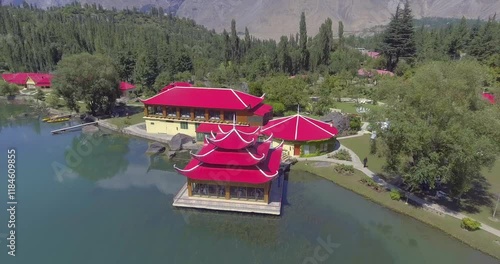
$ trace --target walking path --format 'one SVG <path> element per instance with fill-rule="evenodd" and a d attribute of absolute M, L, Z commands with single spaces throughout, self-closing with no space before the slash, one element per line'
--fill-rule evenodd
<path fill-rule="evenodd" d="M 300 160 L 328 162 L 339 164 L 352 165 L 356 169 L 362 171 L 366 175 L 374 180 L 378 184 L 383 187 L 387 189 L 396 189 L 406 194 L 409 199 L 427 209 L 433 210 L 439 213 L 447 215 L 455 218 L 460 220 L 468 216 L 445 207 L 438 204 L 429 202 L 423 199 L 412 194 L 406 192 L 398 187 L 393 185 L 386 182 L 369 169 L 364 167 L 362 162 L 358 156 L 351 150 L 341 145 L 338 150 L 331 153 L 334 153 L 341 149 L 346 149 L 350 154 L 353 161 L 347 161 L 339 160 L 328 158 L 328 154 L 320 156 L 308 158 L 297 158 L 300 162 Z M 494 235 L 500 238 L 500 230 L 494 228 L 483 223 L 481 223 L 481 229 Z M 346 137 L 338 138 L 341 139 L 350 138 L 354 137 L 358 137 L 364 135 L 366 131 L 367 123 L 363 125 L 364 128 L 356 135 Z"/>

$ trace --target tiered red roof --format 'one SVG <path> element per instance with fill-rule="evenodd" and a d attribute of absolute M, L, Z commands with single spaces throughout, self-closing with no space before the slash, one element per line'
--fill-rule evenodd
<path fill-rule="evenodd" d="M 239 91 L 231 89 L 223 88 L 188 87 L 175 86 L 160 93 L 148 99 L 141 101 L 146 105 L 168 105 L 182 107 L 191 107 L 215 109 L 223 109 L 238 110 L 253 109 L 257 107 L 260 107 L 264 99 L 263 97 L 258 97 Z"/>
<path fill-rule="evenodd" d="M 219 133 L 206 138 L 205 144 L 198 154 L 191 154 L 193 158 L 184 169 L 174 168 L 182 174 L 191 179 L 209 181 L 234 182 L 256 184 L 260 184 L 268 182 L 275 178 L 279 172 L 282 150 L 281 144 L 278 148 L 271 148 L 271 142 L 272 136 L 262 142 L 257 141 L 260 134 L 260 129 L 256 127 L 254 132 L 242 132 L 233 126 L 230 131 L 225 131 L 219 128 Z"/>
<path fill-rule="evenodd" d="M 121 91 L 125 91 L 129 90 L 134 89 L 137 87 L 132 84 L 125 82 L 120 82 L 120 86 L 119 87 Z"/>
<path fill-rule="evenodd" d="M 298 115 L 284 117 L 271 120 L 261 129 L 262 133 L 266 135 L 272 135 L 277 138 L 287 141 L 313 141 L 326 140 L 336 136 L 338 134 L 338 130 L 330 124 L 311 118 L 297 114 Z"/>
<path fill-rule="evenodd" d="M 26 85 L 28 78 L 30 78 L 35 82 L 35 86 L 40 87 L 50 87 L 51 85 L 51 81 L 53 76 L 51 74 L 41 73 L 12 73 L 10 74 L 2 74 L 2 77 L 6 82 L 19 85 Z"/>

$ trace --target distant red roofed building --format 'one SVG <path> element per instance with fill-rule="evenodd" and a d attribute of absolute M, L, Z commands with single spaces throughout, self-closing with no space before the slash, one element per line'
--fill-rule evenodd
<path fill-rule="evenodd" d="M 9 74 L 2 74 L 2 79 L 7 82 L 13 84 L 19 85 L 29 89 L 44 88 L 50 88 L 51 86 L 52 75 L 47 73 L 13 73 Z"/>
<path fill-rule="evenodd" d="M 283 148 L 287 155 L 292 156 L 311 155 L 333 151 L 336 142 L 335 138 L 339 131 L 333 126 L 327 123 L 308 117 L 297 114 L 298 115 L 284 117 L 271 120 L 262 128 L 262 133 L 273 137 L 280 140 L 284 140 Z"/>
<path fill-rule="evenodd" d="M 380 53 L 379 52 L 369 51 L 365 54 L 368 56 L 374 59 L 376 59 L 380 57 Z"/>
<path fill-rule="evenodd" d="M 132 84 L 125 82 L 121 81 L 119 87 L 121 94 L 122 97 L 128 97 L 130 94 L 132 92 L 136 89 L 136 88 L 137 87 Z"/>
<path fill-rule="evenodd" d="M 492 93 L 484 92 L 483 91 L 482 96 L 483 98 L 487 100 L 492 104 L 495 104 L 496 100 L 495 102 L 495 97 Z"/>
<path fill-rule="evenodd" d="M 144 116 L 146 123 L 146 129 L 148 133 L 163 133 L 171 135 L 182 133 L 194 137 L 200 142 L 207 132 L 197 131 L 198 127 L 205 123 L 220 124 L 232 124 L 234 117 L 234 122 L 240 126 L 261 126 L 267 123 L 272 117 L 272 107 L 263 103 L 264 97 L 258 97 L 239 91 L 231 89 L 179 86 L 174 85 L 173 87 L 165 87 L 163 91 L 152 97 L 142 101 L 145 107 L 144 112 Z"/>
<path fill-rule="evenodd" d="M 271 147 L 272 137 L 259 142 L 260 129 L 255 126 L 253 132 L 242 132 L 235 125 L 229 130 L 225 131 L 219 127 L 217 135 L 211 132 L 211 136 L 206 137 L 205 144 L 197 154 L 191 153 L 192 158 L 185 168 L 181 169 L 174 166 L 177 171 L 187 177 L 187 196 L 212 199 L 241 200 L 251 202 L 268 204 L 273 180 L 278 180 L 282 153 L 282 147 L 278 145 L 275 149 Z"/>
<path fill-rule="evenodd" d="M 368 70 L 361 68 L 362 69 L 358 69 L 358 76 L 362 77 L 366 77 L 370 78 L 374 76 L 374 74 L 381 75 L 389 76 L 393 77 L 394 75 L 395 74 L 391 72 L 386 70 Z"/>

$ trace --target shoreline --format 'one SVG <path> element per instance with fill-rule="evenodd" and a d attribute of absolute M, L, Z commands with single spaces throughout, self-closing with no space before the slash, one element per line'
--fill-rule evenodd
<path fill-rule="evenodd" d="M 359 188 L 336 178 L 339 177 L 345 177 L 346 180 L 350 177 L 355 177 L 355 175 L 346 176 L 342 175 L 336 175 L 332 176 L 332 172 L 328 175 L 323 173 L 316 167 L 303 161 L 299 161 L 295 166 L 295 170 L 308 172 L 329 181 L 338 186 L 361 196 L 365 199 L 392 211 L 412 218 L 440 231 L 453 238 L 470 247 L 496 259 L 500 260 L 500 239 L 489 233 L 483 230 L 473 231 L 467 231 L 461 228 L 459 220 L 446 215 L 439 215 L 435 212 L 428 211 L 423 208 L 419 208 L 410 204 L 405 204 L 403 200 L 398 201 L 384 202 L 380 197 L 384 196 L 389 197 L 389 192 L 386 191 L 378 192 L 358 182 Z M 490 246 L 486 248 L 484 245 L 478 245 L 478 243 L 486 243 L 491 237 L 492 241 Z M 444 222 L 453 222 L 454 225 L 449 226 Z M 364 174 L 356 169 L 356 173 Z M 432 221 L 428 218 L 433 218 Z M 483 238 L 488 236 L 488 239 Z M 333 168 L 330 166 L 327 168 Z"/>

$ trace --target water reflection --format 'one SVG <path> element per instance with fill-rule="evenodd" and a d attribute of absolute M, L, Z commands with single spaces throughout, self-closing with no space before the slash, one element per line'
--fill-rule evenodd
<path fill-rule="evenodd" d="M 126 171 L 129 163 L 126 156 L 129 151 L 129 138 L 118 135 L 113 135 L 105 136 L 101 133 L 96 133 L 91 135 L 82 134 L 73 138 L 70 147 L 64 151 L 65 160 L 65 164 L 62 164 L 67 170 L 77 174 L 81 177 L 94 181 L 110 178 Z"/>

